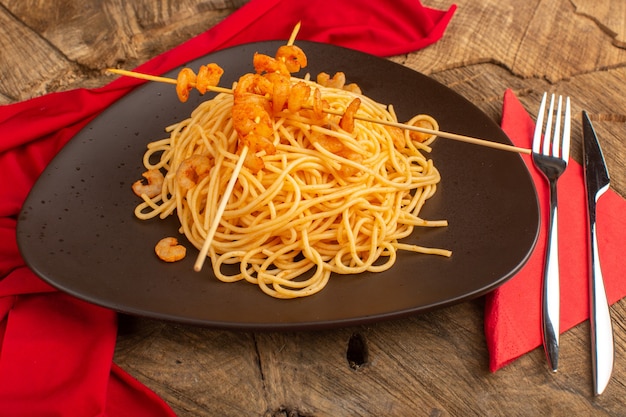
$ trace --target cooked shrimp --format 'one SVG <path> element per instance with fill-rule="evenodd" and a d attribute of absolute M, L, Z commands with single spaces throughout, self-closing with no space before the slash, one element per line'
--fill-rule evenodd
<path fill-rule="evenodd" d="M 259 171 L 265 167 L 263 160 L 260 156 L 252 152 L 248 152 L 244 161 L 244 166 L 248 169 L 254 174 L 255 174 Z"/>
<path fill-rule="evenodd" d="M 273 143 L 267 136 L 259 135 L 253 131 L 244 136 L 240 136 L 238 151 L 239 153 L 245 145 L 250 149 L 243 164 L 253 173 L 256 173 L 265 166 L 265 165 L 261 157 L 257 155 L 257 152 L 264 151 L 266 155 L 272 155 L 276 153 L 276 148 Z"/>
<path fill-rule="evenodd" d="M 253 65 L 257 74 L 270 73 L 278 73 L 286 76 L 290 76 L 290 72 L 284 62 L 263 54 L 255 53 L 253 59 Z"/>
<path fill-rule="evenodd" d="M 362 94 L 362 91 L 359 86 L 355 83 L 349 83 L 351 84 L 344 85 L 343 90 L 351 92 L 357 94 Z"/>
<path fill-rule="evenodd" d="M 214 87 L 218 85 L 224 70 L 216 64 L 212 63 L 206 65 L 202 65 L 199 70 L 196 79 L 196 88 L 201 94 L 205 94 L 208 87 Z"/>
<path fill-rule="evenodd" d="M 346 80 L 345 74 L 342 72 L 338 72 L 330 79 L 330 75 L 324 72 L 322 72 L 317 75 L 317 83 L 325 87 L 341 89 L 344 87 Z"/>
<path fill-rule="evenodd" d="M 404 148 L 406 144 L 405 136 L 403 130 L 397 127 L 387 126 L 385 126 L 385 128 L 389 133 L 396 149 L 400 150 Z"/>
<path fill-rule="evenodd" d="M 360 98 L 354 98 L 347 107 L 340 121 L 340 127 L 347 132 L 352 133 L 354 130 L 355 124 L 354 117 L 360 106 L 361 102 Z"/>
<path fill-rule="evenodd" d="M 313 117 L 316 123 L 322 124 L 328 118 L 328 114 L 324 111 L 330 107 L 329 103 L 325 100 L 322 99 L 321 92 L 319 88 L 315 88 L 313 94 Z"/>
<path fill-rule="evenodd" d="M 320 145 L 330 152 L 345 159 L 361 164 L 363 160 L 363 156 L 359 153 L 345 146 L 343 142 L 338 138 L 323 134 L 322 132 L 313 131 L 309 138 L 312 143 L 316 143 Z M 347 164 L 341 164 L 339 171 L 343 176 L 351 176 L 356 174 L 360 171 L 358 168 Z"/>
<path fill-rule="evenodd" d="M 297 113 L 303 106 L 307 101 L 310 95 L 311 91 L 311 87 L 304 82 L 300 81 L 291 87 L 288 100 L 288 110 L 293 113 Z"/>
<path fill-rule="evenodd" d="M 200 155 L 196 154 L 184 160 L 177 169 L 175 178 L 177 183 L 181 188 L 184 194 L 185 193 L 199 183 L 202 179 L 208 175 L 213 165 L 211 158 L 205 155 Z"/>
<path fill-rule="evenodd" d="M 274 114 L 278 113 L 282 111 L 289 98 L 291 87 L 290 77 L 285 76 L 278 73 L 269 73 L 264 76 L 271 82 L 273 87 L 272 92 L 272 109 Z"/>
<path fill-rule="evenodd" d="M 271 114 L 273 107 L 268 99 L 273 99 L 275 89 L 283 88 L 280 81 L 272 82 L 272 77 L 283 77 L 279 74 L 267 78 L 258 74 L 246 74 L 239 79 L 234 91 L 234 99 L 232 113 L 232 120 L 233 126 L 239 137 L 239 150 L 248 145 L 249 153 L 243 165 L 255 173 L 264 167 L 263 161 L 255 154 L 260 151 L 264 151 L 268 154 L 274 154 L 276 150 L 272 141 L 274 130 Z M 275 103 L 277 107 L 283 107 L 288 93 L 278 91 L 282 104 Z"/>
<path fill-rule="evenodd" d="M 307 67 L 307 57 L 302 49 L 295 45 L 284 45 L 279 47 L 276 54 L 276 60 L 284 62 L 289 72 L 296 72 L 303 68 Z"/>
<path fill-rule="evenodd" d="M 273 87 L 271 81 L 261 75 L 248 73 L 240 77 L 233 92 L 235 99 L 248 93 L 264 96 L 265 95 L 271 95 Z"/>
<path fill-rule="evenodd" d="M 173 237 L 167 237 L 162 239 L 156 244 L 155 248 L 155 252 L 158 257 L 162 260 L 166 262 L 175 262 L 183 259 L 186 255 L 186 248 L 178 243 L 177 239 Z"/>
<path fill-rule="evenodd" d="M 195 84 L 196 80 L 196 76 L 194 72 L 189 68 L 183 68 L 179 73 L 177 79 L 176 90 L 178 97 L 181 102 L 186 102 L 189 97 L 189 93 Z"/>
<path fill-rule="evenodd" d="M 233 125 L 239 136 L 239 151 L 246 145 L 249 149 L 248 154 L 243 164 L 254 174 L 264 167 L 262 159 L 255 154 L 262 149 L 268 154 L 275 154 L 276 148 L 270 139 L 273 135 L 273 127 L 272 120 L 268 112 L 262 108 L 260 104 L 254 102 L 253 98 L 258 96 L 251 95 L 247 100 L 243 100 L 237 105 L 233 105 L 232 116 Z"/>
<path fill-rule="evenodd" d="M 269 103 L 264 98 L 251 94 L 243 96 L 237 96 L 234 101 L 232 112 L 232 119 L 233 127 L 242 138 L 253 131 L 259 135 L 270 137 L 273 133 L 273 125 L 271 116 L 265 106 Z"/>
<path fill-rule="evenodd" d="M 354 162 L 361 164 L 363 161 L 363 156 L 357 152 L 346 147 L 345 149 L 337 153 L 337 155 Z M 351 165 L 343 164 L 342 165 L 339 171 L 345 176 L 352 176 L 357 174 L 360 170 L 356 167 Z"/>
<path fill-rule="evenodd" d="M 419 115 L 410 120 L 407 124 L 427 129 L 434 130 L 438 130 L 438 126 L 435 120 L 427 116 Z M 424 142 L 434 137 L 435 135 L 419 132 L 411 131 L 409 134 L 410 139 L 417 142 Z"/>
<path fill-rule="evenodd" d="M 135 194 L 140 197 L 144 194 L 149 198 L 153 198 L 161 193 L 164 181 L 164 177 L 161 171 L 157 169 L 152 169 L 143 173 L 144 180 L 139 180 L 132 184 L 132 188 Z"/>
<path fill-rule="evenodd" d="M 270 80 L 256 74 L 246 74 L 239 79 L 234 91 L 234 99 L 232 113 L 233 126 L 237 133 L 242 137 L 253 131 L 260 135 L 271 135 L 273 131 L 272 122 L 269 113 L 271 110 L 271 104 L 267 98 L 266 94 L 271 97 L 273 89 L 273 85 Z"/>
<path fill-rule="evenodd" d="M 312 143 L 318 143 L 330 152 L 336 154 L 344 149 L 345 147 L 341 140 L 335 137 L 329 136 L 317 131 L 313 131 L 311 134 L 310 139 Z"/>
<path fill-rule="evenodd" d="M 271 155 L 276 154 L 276 149 L 272 141 L 266 136 L 260 135 L 255 132 L 251 132 L 240 139 L 241 145 L 248 146 L 253 154 L 260 151 L 265 151 L 266 154 Z"/>

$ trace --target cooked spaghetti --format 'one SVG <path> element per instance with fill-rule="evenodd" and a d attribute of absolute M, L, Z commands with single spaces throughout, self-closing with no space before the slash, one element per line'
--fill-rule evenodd
<path fill-rule="evenodd" d="M 355 119 L 351 134 L 341 128 L 339 116 L 327 116 L 322 124 L 311 110 L 290 111 L 286 108 L 273 116 L 271 142 L 274 149 L 272 155 L 261 151 L 255 155 L 263 159 L 263 167 L 258 170 L 243 169 L 231 194 L 208 252 L 214 274 L 221 281 L 230 282 L 244 280 L 257 285 L 266 293 L 276 298 L 291 298 L 312 295 L 323 289 L 332 274 L 351 274 L 386 271 L 395 263 L 397 250 L 450 256 L 450 252 L 401 242 L 417 227 L 446 226 L 446 220 L 431 221 L 420 218 L 419 213 L 425 201 L 435 193 L 440 176 L 432 161 L 424 157 L 434 137 L 415 139 L 409 132 L 375 123 Z M 227 93 L 200 103 L 188 119 L 167 128 L 169 137 L 150 143 L 142 161 L 148 171 L 165 173 L 159 193 L 150 197 L 144 193 L 135 213 L 139 219 L 164 218 L 175 213 L 181 222 L 180 230 L 198 250 L 203 245 L 225 187 L 238 160 L 239 138 L 232 121 L 233 97 Z M 331 110 L 342 112 L 358 97 L 360 102 L 356 115 L 375 120 L 398 121 L 393 110 L 357 93 L 321 86 L 311 81 L 291 79 L 318 89 Z M 437 128 L 437 122 L 429 116 L 417 116 L 407 123 Z M 225 265 L 239 265 L 236 273 L 225 273 Z M 339 143 L 342 149 L 332 148 Z"/>

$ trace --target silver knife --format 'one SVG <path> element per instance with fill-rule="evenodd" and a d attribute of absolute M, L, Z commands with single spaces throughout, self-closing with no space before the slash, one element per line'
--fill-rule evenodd
<path fill-rule="evenodd" d="M 594 394 L 599 395 L 604 391 L 610 380 L 613 367 L 614 355 L 614 346 L 612 324 L 600 264 L 597 236 L 596 219 L 596 204 L 600 196 L 609 188 L 610 180 L 603 155 L 595 132 L 587 113 L 583 110 L 582 114 L 583 124 L 583 147 L 584 175 L 587 194 L 588 215 L 590 283 L 590 312 L 591 346 Z"/>

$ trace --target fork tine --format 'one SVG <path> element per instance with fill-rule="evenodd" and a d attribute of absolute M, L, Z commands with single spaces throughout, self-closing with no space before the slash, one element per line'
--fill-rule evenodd
<path fill-rule="evenodd" d="M 562 96 L 558 97 L 557 111 L 555 115 L 555 120 L 554 133 L 552 139 L 552 155 L 556 157 L 560 157 L 561 137 L 560 138 L 561 132 L 561 128 L 562 106 Z"/>
<path fill-rule="evenodd" d="M 555 96 L 553 93 L 551 96 L 549 108 L 548 113 L 548 117 L 545 125 L 544 142 L 543 140 L 542 154 L 546 155 L 550 155 L 550 145 L 552 141 L 552 123 L 554 108 L 554 102 Z"/>
<path fill-rule="evenodd" d="M 571 117 L 570 98 L 566 96 L 565 109 L 565 116 L 563 130 L 563 135 L 562 152 L 561 157 L 567 164 L 569 159 L 570 147 L 571 125 Z"/>
<path fill-rule="evenodd" d="M 543 121 L 544 115 L 547 96 L 547 92 L 544 92 L 537 115 L 536 123 L 533 140 L 532 148 L 532 152 L 536 153 L 540 153 L 541 136 L 542 138 Z"/>

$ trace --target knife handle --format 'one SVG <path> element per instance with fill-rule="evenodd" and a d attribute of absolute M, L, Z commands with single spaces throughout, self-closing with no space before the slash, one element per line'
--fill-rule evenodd
<path fill-rule="evenodd" d="M 542 292 L 542 328 L 543 344 L 549 368 L 552 372 L 556 372 L 558 368 L 560 324 L 560 293 L 558 251 L 558 212 L 556 182 L 550 182 L 550 210 L 548 232 L 548 237 L 545 255 L 544 272 Z"/>
<path fill-rule="evenodd" d="M 598 245 L 596 232 L 595 211 L 590 218 L 590 287 L 590 321 L 592 366 L 594 389 L 594 395 L 599 395 L 604 391 L 610 380 L 613 366 L 614 356 L 614 350 L 613 333 L 608 301 L 605 290 L 602 273 L 600 265 Z"/>

